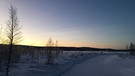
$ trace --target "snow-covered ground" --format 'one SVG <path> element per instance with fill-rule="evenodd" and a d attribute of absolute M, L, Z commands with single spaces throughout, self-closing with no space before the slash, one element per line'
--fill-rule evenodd
<path fill-rule="evenodd" d="M 89 51 L 63 51 L 63 53 L 57 58 L 55 60 L 54 64 L 50 65 L 46 65 L 45 63 L 46 61 L 46 57 L 38 52 L 37 54 L 37 51 L 35 55 L 36 55 L 38 56 L 33 56 L 33 57 L 28 54 L 25 54 L 21 56 L 19 62 L 13 64 L 11 68 L 10 69 L 10 76 L 58 76 L 58 75 L 63 73 L 67 71 L 71 68 L 76 64 L 83 61 L 84 60 L 95 55 L 96 54 L 93 54 Z M 4 72 L 1 71 L 0 74 L 0 76 L 4 76 Z"/>
<path fill-rule="evenodd" d="M 83 62 L 78 64 L 75 66 L 69 71 L 62 75 L 60 76 L 135 76 L 135 61 L 134 59 L 124 58 L 119 57 L 121 56 L 115 55 L 101 55 L 96 57 L 95 57 L 91 59 L 91 58 Z"/>
<path fill-rule="evenodd" d="M 135 61 L 134 56 L 127 55 L 129 54 L 125 52 L 111 52 L 89 51 L 64 51 L 63 54 L 62 54 L 57 58 L 56 59 L 53 65 L 47 65 L 45 64 L 46 58 L 39 53 L 39 56 L 36 52 L 37 55 L 38 56 L 32 59 L 31 59 L 30 55 L 25 54 L 21 56 L 19 63 L 15 63 L 12 67 L 10 71 L 10 76 L 134 76 L 135 74 Z M 4 76 L 4 73 L 2 72 L 0 72 L 0 76 Z"/>
<path fill-rule="evenodd" d="M 89 58 L 90 57 L 96 56 L 89 53 L 73 53 L 73 52 L 69 54 L 69 51 L 68 54 L 64 55 L 63 58 L 59 59 L 58 58 L 55 62 L 55 64 L 51 65 L 45 65 L 45 62 L 44 64 L 42 63 L 28 64 L 29 63 L 25 64 L 26 63 L 19 64 L 15 64 L 16 66 L 16 68 L 12 69 L 11 74 L 11 75 L 15 76 L 13 75 L 20 76 L 58 76 L 63 73 L 67 71 L 69 71 L 67 70 L 71 68 L 76 64 L 82 62 L 84 60 Z"/>

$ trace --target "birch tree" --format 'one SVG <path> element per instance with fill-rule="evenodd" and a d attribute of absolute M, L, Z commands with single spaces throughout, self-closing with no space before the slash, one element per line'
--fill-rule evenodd
<path fill-rule="evenodd" d="M 9 48 L 8 57 L 7 65 L 6 74 L 8 76 L 9 74 L 9 69 L 11 61 L 12 51 L 13 53 L 13 48 L 14 44 L 18 43 L 19 42 L 20 42 L 22 37 L 21 36 L 21 31 L 20 33 L 21 25 L 20 27 L 17 15 L 17 9 L 11 5 L 9 9 L 9 18 L 7 22 L 6 32 L 6 36 L 8 39 Z"/>

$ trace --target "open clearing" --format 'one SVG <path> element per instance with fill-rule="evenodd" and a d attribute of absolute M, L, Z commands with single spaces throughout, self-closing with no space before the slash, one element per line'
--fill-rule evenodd
<path fill-rule="evenodd" d="M 91 59 L 91 58 L 79 64 L 78 64 L 75 66 L 69 71 L 62 75 L 63 76 L 134 76 L 135 74 L 135 60 L 128 58 L 121 58 L 120 56 L 116 55 L 101 55 L 96 57 L 95 57 Z"/>

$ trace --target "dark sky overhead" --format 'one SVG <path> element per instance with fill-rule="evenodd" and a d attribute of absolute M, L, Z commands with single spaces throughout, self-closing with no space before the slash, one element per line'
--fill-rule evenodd
<path fill-rule="evenodd" d="M 0 0 L 0 24 L 1 26 L 5 26 L 5 22 L 8 18 L 8 8 L 9 8 L 11 4 L 17 8 L 18 10 L 18 15 L 20 23 L 23 27 L 22 30 L 23 36 L 23 40 L 20 44 L 33 45 L 46 45 L 48 39 L 51 38 L 54 40 L 58 40 L 60 46 L 86 46 L 90 47 L 111 48 L 116 48 L 118 49 L 125 48 L 125 46 L 131 42 L 135 43 L 135 0 Z"/>

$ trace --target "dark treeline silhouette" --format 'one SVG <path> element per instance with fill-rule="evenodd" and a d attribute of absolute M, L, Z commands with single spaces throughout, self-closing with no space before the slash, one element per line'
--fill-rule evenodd
<path fill-rule="evenodd" d="M 49 47 L 47 46 L 42 46 L 44 47 L 40 46 L 36 46 L 22 45 L 13 45 L 17 47 L 28 48 L 32 48 L 38 50 L 46 49 L 51 48 L 53 49 L 56 48 L 60 50 L 67 51 L 108 51 L 112 52 L 111 51 L 118 52 L 122 51 L 120 52 L 130 52 L 129 48 L 128 50 L 126 49 L 113 49 L 103 48 L 99 48 L 85 47 L 71 47 L 57 46 L 58 47 L 54 46 Z M 0 44 L 0 46 L 8 47 L 8 45 L 6 45 Z"/>

